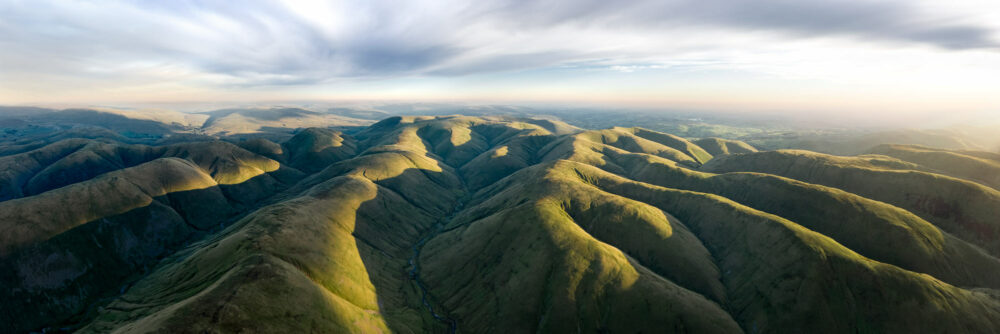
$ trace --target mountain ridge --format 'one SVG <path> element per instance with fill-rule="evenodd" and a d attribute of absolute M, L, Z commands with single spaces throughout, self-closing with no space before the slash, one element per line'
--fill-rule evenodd
<path fill-rule="evenodd" d="M 306 129 L 279 143 L 261 137 L 235 145 L 219 141 L 148 146 L 81 139 L 52 143 L 3 161 L 27 161 L 26 167 L 6 173 L 3 184 L 24 186 L 38 171 L 80 168 L 95 171 L 38 193 L 1 189 L 12 198 L 0 202 L 1 214 L 24 214 L 26 205 L 47 205 L 54 216 L 68 211 L 48 198 L 91 184 L 118 188 L 135 183 L 107 181 L 136 168 L 164 164 L 198 177 L 173 191 L 144 190 L 143 206 L 105 211 L 87 209 L 113 197 L 85 199 L 88 204 L 72 206 L 94 215 L 45 235 L 1 240 L 0 265 L 10 269 L 1 279 L 15 290 L 7 291 L 5 330 L 17 332 L 62 326 L 85 332 L 316 331 L 412 332 L 609 331 L 745 332 L 959 331 L 984 332 L 1000 327 L 999 260 L 989 237 L 968 226 L 996 226 L 989 213 L 968 205 L 954 208 L 966 218 L 942 217 L 919 203 L 872 190 L 883 184 L 906 184 L 911 174 L 943 181 L 921 186 L 972 190 L 973 202 L 991 203 L 995 191 L 962 169 L 943 170 L 922 160 L 877 156 L 837 157 L 799 151 L 760 151 L 745 143 L 721 139 L 690 140 L 641 128 L 579 129 L 558 121 L 466 116 L 390 117 L 351 134 L 323 129 Z M 825 173 L 844 168 L 872 187 L 860 187 Z M 101 170 L 91 162 L 134 156 L 136 150 L 152 153 Z M 56 262 L 29 275 L 27 264 L 41 256 Z M 135 244 L 146 245 L 143 257 L 129 257 Z M 27 221 L 18 218 L 0 221 L 8 229 Z M 163 179 L 167 172 L 151 171 L 140 174 Z M 143 232 L 142 226 L 173 232 L 169 234 Z M 42 217 L 35 225 L 68 220 Z M 910 186 L 911 192 L 930 195 L 925 188 Z"/>

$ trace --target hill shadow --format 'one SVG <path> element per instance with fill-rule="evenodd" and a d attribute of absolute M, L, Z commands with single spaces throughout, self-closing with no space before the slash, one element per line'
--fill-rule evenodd
<path fill-rule="evenodd" d="M 0 332 L 23 332 L 28 331 L 71 332 L 94 317 L 99 309 L 127 290 L 129 286 L 149 273 L 163 259 L 192 243 L 223 229 L 256 209 L 266 196 L 241 194 L 248 191 L 263 190 L 262 184 L 266 185 L 274 182 L 267 172 L 237 184 L 174 192 L 154 197 L 151 203 L 125 212 L 83 223 L 45 240 L 21 247 L 0 259 L 0 286 L 9 287 L 2 295 L 3 301 L 0 305 Z"/>
<path fill-rule="evenodd" d="M 438 234 L 442 226 L 460 206 L 462 195 L 442 193 L 434 190 L 436 183 L 418 187 L 412 186 L 414 180 L 431 181 L 445 173 L 411 168 L 396 177 L 372 181 L 379 185 L 375 198 L 361 204 L 357 210 L 353 234 L 361 260 L 376 291 L 379 306 L 389 328 L 395 332 L 418 332 L 425 331 L 445 333 L 454 332 L 457 323 L 429 291 L 420 275 L 419 253 L 424 243 Z M 428 197 L 435 201 L 427 202 Z"/>

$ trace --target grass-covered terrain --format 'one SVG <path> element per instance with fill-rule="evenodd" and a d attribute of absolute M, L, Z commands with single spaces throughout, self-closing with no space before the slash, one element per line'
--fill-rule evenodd
<path fill-rule="evenodd" d="M 388 118 L 354 132 L 307 128 L 278 141 L 262 137 L 232 142 L 211 139 L 149 144 L 100 136 L 51 136 L 0 157 L 0 332 L 58 331 L 102 332 L 372 332 L 433 333 L 608 332 L 782 333 L 994 333 L 1000 326 L 1000 195 L 995 154 L 911 146 L 879 146 L 862 156 L 835 156 L 806 151 L 761 151 L 742 141 L 716 138 L 692 140 L 642 128 L 579 129 L 559 121 L 508 117 L 406 116 Z M 267 118 L 246 111 L 211 115 L 219 122 L 240 117 Z"/>

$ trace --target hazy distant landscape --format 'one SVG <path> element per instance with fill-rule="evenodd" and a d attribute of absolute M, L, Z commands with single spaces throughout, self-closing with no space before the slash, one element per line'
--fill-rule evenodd
<path fill-rule="evenodd" d="M 642 127 L 691 139 L 716 137 L 744 141 L 762 149 L 806 149 L 824 153 L 848 155 L 860 154 L 879 144 L 909 144 L 956 150 L 972 150 L 1000 152 L 1000 135 L 993 130 L 1000 125 L 999 119 L 987 118 L 970 120 L 945 117 L 938 123 L 918 127 L 910 123 L 872 123 L 865 126 L 856 126 L 853 120 L 836 121 L 778 114 L 774 115 L 634 110 L 626 109 L 612 110 L 574 108 L 528 107 L 509 105 L 414 104 L 393 103 L 346 107 L 326 106 L 263 106 L 219 109 L 206 111 L 177 111 L 160 109 L 104 108 L 55 109 L 31 107 L 0 107 L 0 124 L 4 124 L 4 132 L 0 137 L 4 152 L 13 152 L 34 140 L 56 136 L 89 138 L 102 135 L 126 137 L 131 142 L 158 143 L 215 139 L 237 141 L 261 137 L 279 141 L 290 138 L 295 132 L 308 127 L 325 127 L 351 133 L 390 116 L 431 116 L 446 115 L 493 116 L 558 120 L 583 129 L 600 129 L 612 127 Z"/>

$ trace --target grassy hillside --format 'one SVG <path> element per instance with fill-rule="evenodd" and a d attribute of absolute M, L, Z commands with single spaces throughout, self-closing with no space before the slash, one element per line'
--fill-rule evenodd
<path fill-rule="evenodd" d="M 351 134 L 324 128 L 302 129 L 286 140 L 199 141 L 147 146 L 113 140 L 66 139 L 0 158 L 0 232 L 0 283 L 13 288 L 3 293 L 1 332 L 64 329 L 85 332 L 485 332 L 694 332 L 699 333 L 988 332 L 1000 327 L 1000 274 L 994 212 L 1000 192 L 988 186 L 989 157 L 980 153 L 892 147 L 865 156 L 839 157 L 800 151 L 761 152 L 742 142 L 710 138 L 694 141 L 640 128 L 581 130 L 557 121 L 498 117 L 410 116 L 388 118 Z"/>
<path fill-rule="evenodd" d="M 954 237 L 914 214 L 900 208 L 836 189 L 771 175 L 755 173 L 730 173 L 717 175 L 686 169 L 671 161 L 649 155 L 629 153 L 608 156 L 616 165 L 629 167 L 620 175 L 649 184 L 721 195 L 749 207 L 781 216 L 837 240 L 863 255 L 910 270 L 928 273 L 956 285 L 1000 288 L 1000 261 L 977 248 Z"/>
<path fill-rule="evenodd" d="M 59 142 L 22 154 L 0 158 L 0 162 L 11 166 L 4 175 L 5 194 L 13 199 L 0 202 L 0 267 L 5 269 L 0 281 L 10 288 L 3 321 L 19 331 L 84 315 L 93 311 L 90 304 L 117 292 L 131 280 L 186 243 L 215 232 L 255 206 L 257 202 L 289 186 L 300 178 L 299 172 L 280 166 L 278 162 L 256 155 L 224 142 L 214 142 L 163 146 L 123 145 L 74 139 Z"/>
<path fill-rule="evenodd" d="M 706 138 L 694 141 L 694 143 L 713 156 L 725 154 L 748 153 L 757 152 L 758 150 L 745 142 L 734 140 L 718 138 Z"/>
<path fill-rule="evenodd" d="M 996 159 L 999 155 L 994 153 L 971 151 L 951 151 L 911 145 L 881 145 L 871 149 L 869 153 L 889 156 L 923 166 L 939 173 L 976 182 L 1000 190 L 1000 160 Z"/>
<path fill-rule="evenodd" d="M 838 157 L 802 151 L 784 150 L 728 156 L 713 160 L 701 169 L 708 171 L 749 171 L 775 174 L 807 182 L 830 186 L 906 209 L 932 223 L 941 229 L 983 249 L 994 257 L 1000 255 L 1000 216 L 996 215 L 996 208 L 1000 207 L 1000 191 L 974 182 L 939 174 L 903 168 L 913 164 L 901 163 L 884 164 L 885 159 L 876 157 Z"/>

